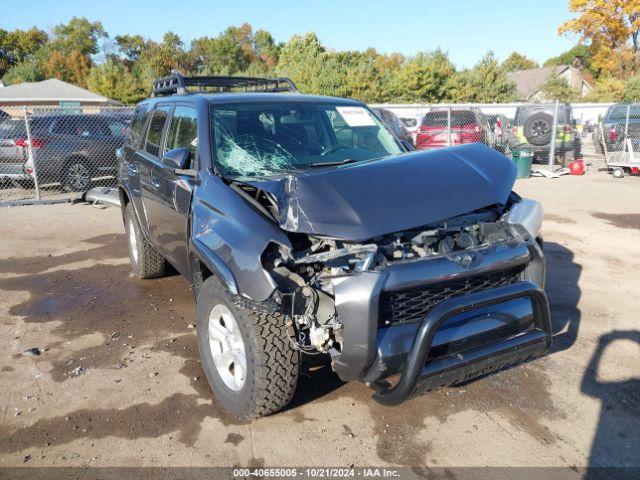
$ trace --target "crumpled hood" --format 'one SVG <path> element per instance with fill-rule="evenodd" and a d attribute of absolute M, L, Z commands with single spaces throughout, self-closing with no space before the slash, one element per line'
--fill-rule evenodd
<path fill-rule="evenodd" d="M 278 202 L 280 227 L 287 231 L 318 235 L 349 240 L 365 240 L 376 236 L 426 225 L 492 205 L 506 204 L 516 177 L 516 168 L 510 160 L 498 152 L 482 144 L 471 144 L 439 150 L 411 152 L 386 159 L 304 172 L 274 179 L 255 179 L 246 182 L 275 196 Z"/>

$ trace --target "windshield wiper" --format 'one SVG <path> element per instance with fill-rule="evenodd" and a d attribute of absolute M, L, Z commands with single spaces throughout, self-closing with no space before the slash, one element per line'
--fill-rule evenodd
<path fill-rule="evenodd" d="M 357 162 L 358 160 L 348 158 L 340 161 L 326 162 L 311 163 L 308 167 L 316 167 L 335 166 L 342 165 L 350 163 Z"/>

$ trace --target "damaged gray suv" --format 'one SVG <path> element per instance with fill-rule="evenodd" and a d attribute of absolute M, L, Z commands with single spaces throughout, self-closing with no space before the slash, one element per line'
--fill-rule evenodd
<path fill-rule="evenodd" d="M 119 189 L 133 272 L 141 279 L 162 276 L 170 265 L 191 282 L 197 301 L 197 340 L 203 368 L 218 403 L 238 418 L 253 418 L 278 411 L 289 403 L 296 389 L 302 354 L 326 353 L 333 369 L 343 381 L 361 380 L 373 388 L 376 401 L 396 406 L 418 392 L 465 381 L 547 352 L 551 342 L 550 315 L 544 288 L 546 270 L 540 234 L 542 207 L 511 192 L 517 171 L 505 156 L 483 145 L 474 144 L 426 152 L 410 152 L 365 105 L 357 101 L 299 94 L 290 80 L 241 77 L 183 77 L 177 73 L 154 82 L 154 96 L 137 106 L 127 143 L 119 152 Z"/>

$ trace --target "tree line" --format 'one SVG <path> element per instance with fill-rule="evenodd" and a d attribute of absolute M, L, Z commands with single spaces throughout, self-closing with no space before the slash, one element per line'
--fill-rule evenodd
<path fill-rule="evenodd" d="M 0 31 L 0 76 L 5 84 L 37 81 L 53 77 L 70 82 L 126 104 L 133 104 L 149 95 L 152 80 L 176 70 L 194 75 L 290 76 L 304 93 L 356 98 L 369 103 L 398 102 L 508 102 L 517 100 L 515 84 L 508 79 L 508 72 L 539 67 L 536 62 L 515 51 L 502 63 L 490 51 L 471 68 L 457 69 L 444 51 L 439 49 L 406 57 L 399 53 L 383 54 L 372 48 L 362 51 L 338 51 L 325 47 L 314 33 L 294 36 L 285 43 L 278 43 L 267 30 L 255 30 L 248 24 L 229 27 L 215 37 L 200 37 L 186 45 L 177 34 L 168 31 L 159 42 L 138 35 L 117 35 L 110 37 L 100 22 L 74 17 L 68 23 L 55 26 L 50 33 L 34 27 L 28 30 Z M 612 74 L 601 67 L 591 48 L 581 45 L 545 62 L 545 66 L 571 64 L 578 56 L 597 82 L 591 100 L 618 100 L 640 96 L 640 83 L 636 74 L 628 75 Z M 550 99 L 573 100 L 577 95 L 562 78 L 551 78 L 544 89 Z"/>

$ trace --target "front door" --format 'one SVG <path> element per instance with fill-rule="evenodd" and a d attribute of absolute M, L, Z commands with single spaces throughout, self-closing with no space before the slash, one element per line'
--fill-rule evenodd
<path fill-rule="evenodd" d="M 155 240 L 168 260 L 182 274 L 188 274 L 188 216 L 194 184 L 194 179 L 183 175 L 177 175 L 172 167 L 165 166 L 161 161 L 153 166 L 152 181 L 157 187 L 154 201 L 147 212 L 150 230 L 154 232 Z M 189 169 L 196 163 L 198 138 L 197 133 L 197 112 L 192 106 L 177 104 L 168 124 L 160 158 L 164 153 L 177 148 L 188 148 L 191 152 Z"/>

